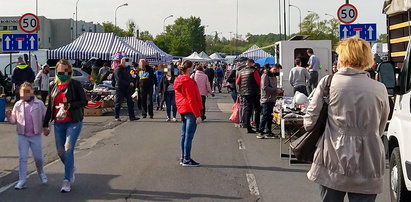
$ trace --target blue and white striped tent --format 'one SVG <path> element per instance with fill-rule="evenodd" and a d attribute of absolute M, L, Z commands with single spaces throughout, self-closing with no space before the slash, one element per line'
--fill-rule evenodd
<path fill-rule="evenodd" d="M 172 61 L 173 60 L 173 56 L 165 52 L 158 47 L 154 42 L 150 41 L 146 41 L 145 43 L 149 46 L 159 51 L 160 55 L 161 62 L 166 63 L 168 63 Z"/>
<path fill-rule="evenodd" d="M 77 59 L 86 60 L 95 57 L 99 58 L 103 60 L 111 60 L 112 55 L 120 51 L 125 53 L 129 56 L 132 61 L 137 61 L 141 58 L 144 58 L 144 55 L 138 51 L 122 40 L 117 36 L 113 33 L 96 33 L 86 32 L 80 36 L 75 40 L 71 43 L 62 47 L 52 50 L 47 51 L 47 59 Z"/>
<path fill-rule="evenodd" d="M 266 52 L 256 45 L 251 46 L 249 49 L 238 56 L 239 57 L 245 57 L 255 60 L 261 59 L 259 58 L 273 57 L 272 55 Z"/>
<path fill-rule="evenodd" d="M 143 54 L 144 58 L 151 64 L 157 64 L 161 63 L 161 54 L 159 51 L 148 45 L 143 41 L 138 39 L 134 37 L 120 37 L 121 39 L 139 52 Z"/>

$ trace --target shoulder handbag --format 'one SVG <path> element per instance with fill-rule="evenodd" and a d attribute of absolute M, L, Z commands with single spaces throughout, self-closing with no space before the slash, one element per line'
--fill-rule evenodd
<path fill-rule="evenodd" d="M 319 116 L 312 130 L 308 131 L 294 141 L 290 144 L 290 148 L 293 153 L 297 159 L 297 160 L 312 163 L 313 161 L 314 154 L 316 150 L 317 146 L 316 146 L 318 141 L 323 134 L 324 133 L 328 116 L 329 92 L 332 79 L 333 75 L 331 75 L 326 78 L 326 85 L 323 91 L 323 105 Z"/>

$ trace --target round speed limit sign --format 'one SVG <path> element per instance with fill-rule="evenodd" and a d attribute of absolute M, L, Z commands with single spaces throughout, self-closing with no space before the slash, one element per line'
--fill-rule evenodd
<path fill-rule="evenodd" d="M 37 16 L 31 13 L 25 13 L 19 20 L 19 26 L 21 29 L 23 31 L 27 33 L 31 33 L 36 31 L 38 29 L 39 25 L 39 20 Z"/>
<path fill-rule="evenodd" d="M 339 7 L 337 14 L 339 21 L 345 24 L 349 24 L 354 22 L 358 16 L 358 12 L 356 8 L 356 7 L 351 4 L 345 4 Z"/>

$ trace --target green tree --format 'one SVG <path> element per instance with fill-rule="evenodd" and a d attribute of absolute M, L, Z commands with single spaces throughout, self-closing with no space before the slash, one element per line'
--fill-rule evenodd
<path fill-rule="evenodd" d="M 386 34 L 380 34 L 377 41 L 381 43 L 387 43 L 388 39 L 388 34 L 384 33 Z"/>
<path fill-rule="evenodd" d="M 136 30 L 136 23 L 133 21 L 135 20 L 129 19 L 126 24 L 127 25 L 127 29 L 126 34 L 128 36 L 135 36 Z"/>
<path fill-rule="evenodd" d="M 154 39 L 152 35 L 151 35 L 149 31 L 144 31 L 140 32 L 139 40 L 140 39 L 144 41 L 153 41 Z"/>
<path fill-rule="evenodd" d="M 165 50 L 169 50 L 169 54 L 183 56 L 188 55 L 195 51 L 199 52 L 205 50 L 206 45 L 206 41 L 204 33 L 204 26 L 201 25 L 201 20 L 199 17 L 195 17 L 191 16 L 190 18 L 183 18 L 181 17 L 175 20 L 174 24 L 166 26 L 166 32 L 159 35 L 158 34 L 155 40 L 156 44 L 161 48 Z"/>
<path fill-rule="evenodd" d="M 310 13 L 310 14 L 306 16 L 301 24 L 302 33 L 300 34 L 305 35 L 310 35 L 309 39 L 312 40 L 331 40 L 333 45 L 337 44 L 339 40 L 338 34 L 339 28 L 339 23 L 337 19 L 325 20 L 320 21 L 319 15 L 315 13 Z"/>
<path fill-rule="evenodd" d="M 134 36 L 134 34 L 136 29 L 136 25 L 134 21 L 130 19 L 130 20 L 127 21 L 127 30 L 125 30 L 117 26 L 110 22 L 105 22 L 101 23 L 103 24 L 104 32 L 107 33 L 113 33 L 121 37 Z"/>

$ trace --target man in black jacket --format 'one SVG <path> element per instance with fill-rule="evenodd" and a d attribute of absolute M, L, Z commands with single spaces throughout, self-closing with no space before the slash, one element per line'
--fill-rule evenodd
<path fill-rule="evenodd" d="M 209 64 L 207 68 L 206 68 L 204 72 L 208 77 L 210 84 L 211 89 L 213 90 L 212 95 L 213 96 L 214 96 L 214 92 L 213 83 L 215 77 L 215 73 L 214 69 L 213 69 L 211 64 Z"/>
<path fill-rule="evenodd" d="M 134 103 L 131 97 L 133 93 L 135 88 L 134 81 L 130 73 L 130 68 L 129 59 L 125 57 L 122 57 L 121 59 L 120 57 L 121 63 L 115 70 L 113 74 L 112 82 L 113 88 L 114 86 L 116 90 L 115 103 L 115 118 L 117 121 L 121 121 L 120 116 L 120 110 L 124 97 L 127 101 L 128 113 L 130 121 L 132 121 L 140 119 L 135 117 L 134 108 Z"/>
<path fill-rule="evenodd" d="M 149 66 L 149 64 L 143 59 L 142 58 L 139 62 L 140 69 L 139 74 L 140 81 L 140 85 L 141 103 L 143 111 L 142 114 L 143 118 L 147 118 L 147 112 L 152 120 L 153 116 L 153 86 L 156 82 L 156 76 L 155 76 L 153 68 Z"/>
<path fill-rule="evenodd" d="M 253 111 L 255 111 L 255 122 L 258 127 L 260 123 L 260 104 L 259 100 L 260 94 L 260 85 L 261 79 L 258 70 L 254 66 L 254 60 L 248 59 L 246 63 L 246 67 L 239 71 L 238 76 L 236 83 L 239 87 L 239 91 L 240 95 L 244 97 L 244 119 L 243 120 L 247 129 L 247 133 L 256 133 L 256 131 L 252 130 L 251 119 Z"/>
<path fill-rule="evenodd" d="M 20 98 L 19 90 L 19 86 L 23 83 L 27 81 L 28 82 L 33 83 L 35 79 L 35 75 L 34 72 L 30 66 L 26 64 L 26 63 L 22 57 L 20 55 L 17 60 L 17 65 L 15 69 L 13 70 L 12 79 L 12 83 L 16 84 L 15 85 L 16 93 L 16 100 L 17 102 Z"/>

